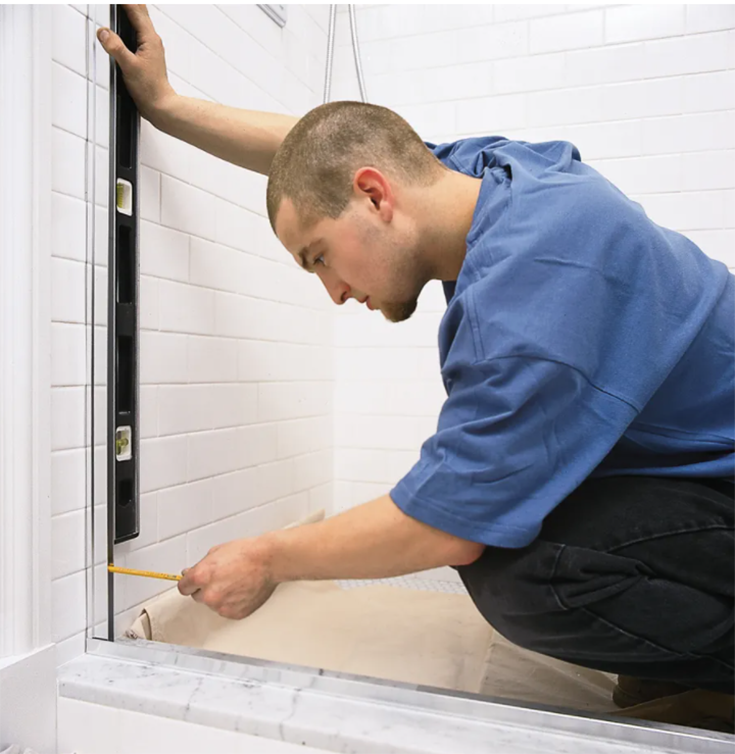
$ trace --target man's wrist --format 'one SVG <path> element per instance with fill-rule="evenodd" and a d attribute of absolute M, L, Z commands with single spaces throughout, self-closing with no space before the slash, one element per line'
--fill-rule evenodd
<path fill-rule="evenodd" d="M 283 574 L 279 573 L 278 562 L 279 545 L 278 536 L 278 531 L 274 532 L 269 532 L 258 537 L 254 541 L 254 551 L 259 564 L 263 569 L 267 578 L 272 584 L 277 585 L 288 579 L 283 578 Z"/>
<path fill-rule="evenodd" d="M 166 133 L 170 133 L 175 123 L 177 117 L 176 113 L 181 101 L 181 98 L 172 87 L 168 90 L 157 98 L 146 111 L 142 113 L 147 120 L 158 129 Z"/>

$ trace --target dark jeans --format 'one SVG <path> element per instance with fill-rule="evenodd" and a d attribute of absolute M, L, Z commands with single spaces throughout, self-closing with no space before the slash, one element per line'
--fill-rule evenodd
<path fill-rule="evenodd" d="M 539 537 L 523 549 L 488 548 L 474 564 L 457 568 L 476 606 L 489 623 L 513 644 L 585 667 L 647 679 L 674 681 L 691 687 L 734 693 L 734 606 L 735 558 L 733 524 L 733 485 L 725 480 L 686 480 L 630 476 L 587 480 L 546 518 Z"/>

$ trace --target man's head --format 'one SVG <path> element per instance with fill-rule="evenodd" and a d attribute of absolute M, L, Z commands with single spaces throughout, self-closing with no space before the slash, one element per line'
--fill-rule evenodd
<path fill-rule="evenodd" d="M 431 153 L 410 125 L 393 111 L 383 107 L 353 102 L 334 102 L 316 108 L 300 119 L 287 135 L 272 162 L 267 189 L 267 207 L 273 231 L 299 263 L 318 274 L 333 300 L 340 305 L 351 296 L 373 308 L 380 308 L 386 318 L 396 322 L 406 319 L 415 311 L 418 294 L 431 277 L 429 266 L 421 254 L 421 228 L 407 198 L 411 188 L 433 186 L 447 170 Z"/>

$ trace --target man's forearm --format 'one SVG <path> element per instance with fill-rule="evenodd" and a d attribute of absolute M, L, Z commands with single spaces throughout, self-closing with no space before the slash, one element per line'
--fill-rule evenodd
<path fill-rule="evenodd" d="M 180 593 L 208 606 L 225 618 L 242 619 L 251 614 L 269 599 L 278 585 L 286 581 L 390 577 L 446 565 L 462 565 L 474 562 L 483 553 L 484 545 L 458 538 L 406 516 L 387 495 L 321 522 L 269 533 L 259 537 L 231 541 L 213 548 L 203 560 L 184 572 L 178 586 Z"/>
<path fill-rule="evenodd" d="M 484 546 L 457 537 L 429 526 L 404 514 L 387 495 L 321 522 L 270 533 L 259 538 L 268 571 L 275 582 L 302 580 L 380 578 L 395 576 L 447 565 L 460 565 L 474 562 L 482 553 Z"/>
<path fill-rule="evenodd" d="M 267 175 L 274 155 L 286 135 L 297 121 L 295 117 L 273 113 L 240 109 L 198 99 L 171 94 L 149 117 L 154 126 L 166 133 L 227 161 L 253 171 Z"/>

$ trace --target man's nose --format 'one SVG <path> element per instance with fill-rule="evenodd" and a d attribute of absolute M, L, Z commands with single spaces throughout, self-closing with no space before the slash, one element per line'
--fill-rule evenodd
<path fill-rule="evenodd" d="M 331 298 L 335 304 L 340 305 L 344 304 L 351 296 L 351 289 L 348 284 L 336 277 L 329 276 L 329 278 L 322 276 L 322 282 Z"/>

